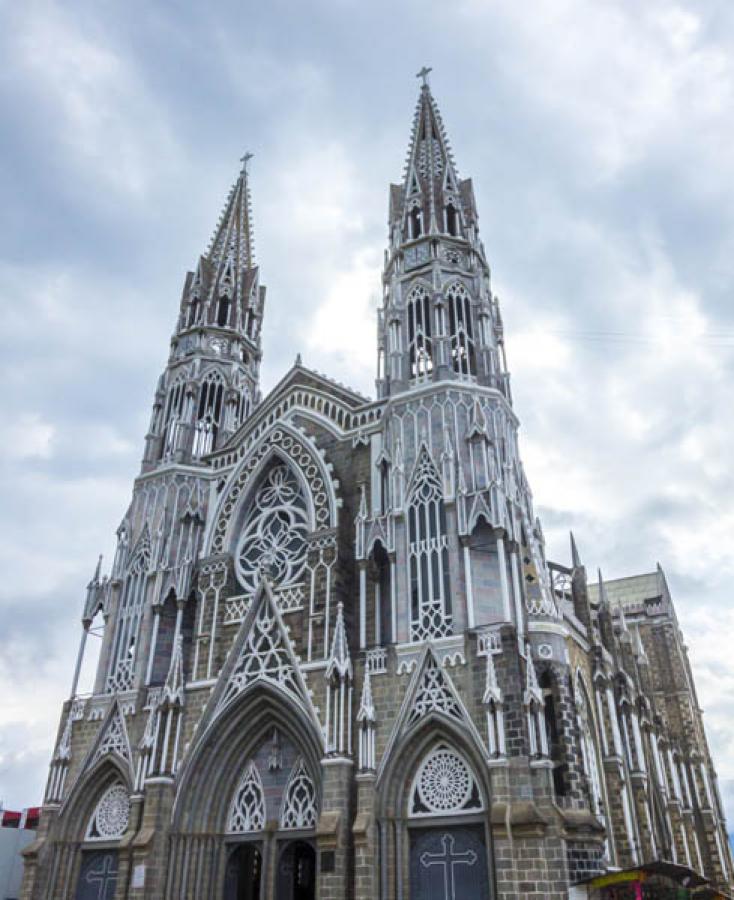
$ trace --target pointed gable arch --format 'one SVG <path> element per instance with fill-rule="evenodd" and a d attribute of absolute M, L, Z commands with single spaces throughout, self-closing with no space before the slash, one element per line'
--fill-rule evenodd
<path fill-rule="evenodd" d="M 322 454 L 311 439 L 292 425 L 282 421 L 273 425 L 250 450 L 230 476 L 212 518 L 212 529 L 205 540 L 206 554 L 225 553 L 235 543 L 244 512 L 244 507 L 252 489 L 271 458 L 279 457 L 291 467 L 303 485 L 310 516 L 310 530 L 319 531 L 337 527 L 339 502 L 336 495 L 336 485 Z"/>
<path fill-rule="evenodd" d="M 62 812 L 71 807 L 74 819 L 81 818 L 85 827 L 92 810 L 86 808 L 81 812 L 79 805 L 88 803 L 90 795 L 98 796 L 104 788 L 114 781 L 123 783 L 127 791 L 132 790 L 133 780 L 132 755 L 125 717 L 119 703 L 116 699 L 112 704 L 101 724 L 96 737 L 83 760 L 73 785 L 63 801 L 61 808 Z"/>
<path fill-rule="evenodd" d="M 203 711 L 194 736 L 195 741 L 203 737 L 213 726 L 215 720 L 223 716 L 239 699 L 259 687 L 265 687 L 284 699 L 290 707 L 299 711 L 317 735 L 323 751 L 323 734 L 321 725 L 296 654 L 269 583 L 264 579 L 260 584 L 247 613 L 241 623 L 216 685 Z"/>
<path fill-rule="evenodd" d="M 265 789 L 266 820 L 278 818 L 285 778 L 280 770 L 284 763 L 288 771 L 299 756 L 303 758 L 308 772 L 316 784 L 325 750 L 323 733 L 309 695 L 307 702 L 290 690 L 279 687 L 271 678 L 254 678 L 231 700 L 220 706 L 225 684 L 215 687 L 196 726 L 187 752 L 177 773 L 172 820 L 174 827 L 184 832 L 225 831 L 233 799 L 246 762 L 257 759 L 260 777 Z M 222 680 L 226 679 L 233 661 L 231 653 L 222 673 Z M 276 731 L 278 736 L 275 745 L 272 737 Z M 265 744 L 267 753 L 260 752 Z"/>
<path fill-rule="evenodd" d="M 480 759 L 487 760 L 486 750 L 476 727 L 457 691 L 447 670 L 441 666 L 432 646 L 428 643 L 414 671 L 385 748 L 377 774 L 378 783 L 384 779 L 407 742 L 421 729 L 438 724 L 448 726 L 452 732 L 457 731 L 466 735 Z"/>
<path fill-rule="evenodd" d="M 84 840 L 101 798 L 114 786 L 121 786 L 129 796 L 132 792 L 133 785 L 130 767 L 115 754 L 107 755 L 96 762 L 91 762 L 89 755 L 74 783 L 62 802 L 59 812 L 61 827 L 60 834 L 64 840 Z"/>

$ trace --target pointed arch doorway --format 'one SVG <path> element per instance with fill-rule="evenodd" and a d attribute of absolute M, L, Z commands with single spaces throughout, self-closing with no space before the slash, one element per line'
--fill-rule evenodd
<path fill-rule="evenodd" d="M 253 842 L 236 845 L 230 852 L 227 862 L 224 896 L 226 900 L 260 900 L 261 894 L 262 870 L 262 857 L 259 845 Z"/>
<path fill-rule="evenodd" d="M 311 843 L 305 840 L 294 840 L 285 844 L 280 853 L 277 880 L 276 900 L 316 900 L 316 856 L 314 848 Z"/>

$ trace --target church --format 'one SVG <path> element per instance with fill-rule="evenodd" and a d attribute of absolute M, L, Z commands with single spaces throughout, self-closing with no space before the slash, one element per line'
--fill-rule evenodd
<path fill-rule="evenodd" d="M 589 574 L 572 535 L 567 560 L 549 561 L 520 454 L 501 314 L 480 235 L 472 180 L 460 177 L 424 68 L 403 180 L 389 187 L 388 237 L 378 318 L 376 400 L 369 399 L 305 366 L 299 358 L 266 397 L 258 383 L 266 293 L 254 258 L 248 157 L 229 194 L 209 247 L 185 279 L 167 365 L 156 386 L 140 474 L 117 532 L 117 550 L 108 574 L 98 566 L 87 588 L 71 695 L 63 706 L 36 839 L 26 850 L 22 900 L 475 900 L 729 896 L 734 874 L 724 814 L 687 653 L 663 569 L 610 581 Z M 93 693 L 77 691 L 88 634 L 103 634 Z"/>

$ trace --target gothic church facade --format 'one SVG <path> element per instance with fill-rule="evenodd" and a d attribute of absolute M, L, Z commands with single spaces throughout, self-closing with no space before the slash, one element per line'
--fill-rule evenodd
<path fill-rule="evenodd" d="M 210 247 L 186 278 L 168 363 L 157 386 L 142 467 L 121 525 L 110 575 L 97 571 L 89 585 L 73 690 L 63 709 L 37 839 L 27 851 L 23 899 L 310 900 L 465 900 L 586 896 L 581 885 L 599 874 L 658 864 L 693 872 L 725 891 L 734 877 L 724 817 L 687 656 L 663 572 L 591 585 L 574 542 L 567 564 L 549 562 L 520 457 L 500 311 L 479 231 L 472 181 L 459 178 L 435 100 L 426 81 L 419 93 L 404 181 L 390 188 L 389 231 L 379 315 L 377 399 L 370 400 L 297 362 L 267 397 L 260 397 L 258 376 L 265 294 L 254 259 L 247 160 L 227 200 Z M 94 693 L 77 694 L 87 633 L 104 627 Z"/>

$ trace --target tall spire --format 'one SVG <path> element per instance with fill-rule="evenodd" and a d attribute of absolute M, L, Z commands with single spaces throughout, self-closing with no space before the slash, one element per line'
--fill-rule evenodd
<path fill-rule="evenodd" d="M 205 254 L 200 257 L 196 270 L 187 277 L 183 295 L 178 329 L 179 333 L 202 327 L 210 327 L 233 330 L 250 345 L 250 351 L 259 351 L 259 335 L 264 297 L 258 283 L 258 271 L 254 257 L 253 217 L 249 180 L 249 162 L 254 156 L 248 152 L 241 157 L 241 169 L 229 192 Z"/>
<path fill-rule="evenodd" d="M 248 163 L 254 157 L 252 153 L 246 152 L 241 159 L 242 166 L 239 175 L 231 189 L 205 255 L 211 265 L 221 268 L 230 257 L 238 271 L 254 268 L 254 245 L 253 241 L 251 200 L 248 179 Z"/>
<path fill-rule="evenodd" d="M 378 397 L 390 396 L 427 381 L 466 380 L 499 389 L 511 403 L 508 374 L 501 344 L 502 333 L 497 306 L 491 291 L 489 267 L 478 234 L 476 204 L 471 180 L 459 178 L 442 118 L 428 82 L 429 68 L 424 66 L 417 75 L 422 81 L 413 118 L 408 153 L 402 183 L 390 186 L 389 243 L 383 274 L 385 293 L 378 319 Z"/>
<path fill-rule="evenodd" d="M 402 190 L 392 191 L 401 208 L 391 210 L 396 215 L 402 212 L 404 240 L 418 237 L 423 234 L 460 233 L 462 219 L 468 225 L 469 209 L 463 209 L 468 196 L 462 199 L 463 185 L 459 182 L 453 157 L 438 106 L 432 95 L 427 77 L 431 69 L 424 66 L 417 76 L 423 79 L 414 116 Z M 448 222 L 445 211 L 450 206 L 451 211 Z M 469 206 L 473 207 L 473 198 Z"/>
<path fill-rule="evenodd" d="M 168 366 L 159 383 L 149 430 L 143 468 L 147 472 L 157 464 L 188 463 L 221 449 L 259 401 L 259 368 L 261 357 L 261 331 L 265 301 L 265 288 L 259 285 L 259 271 L 254 260 L 252 216 L 248 164 L 253 155 L 248 152 L 241 159 L 241 169 L 228 195 L 207 250 L 199 259 L 194 272 L 187 273 L 180 303 L 179 317 L 172 339 Z"/>

